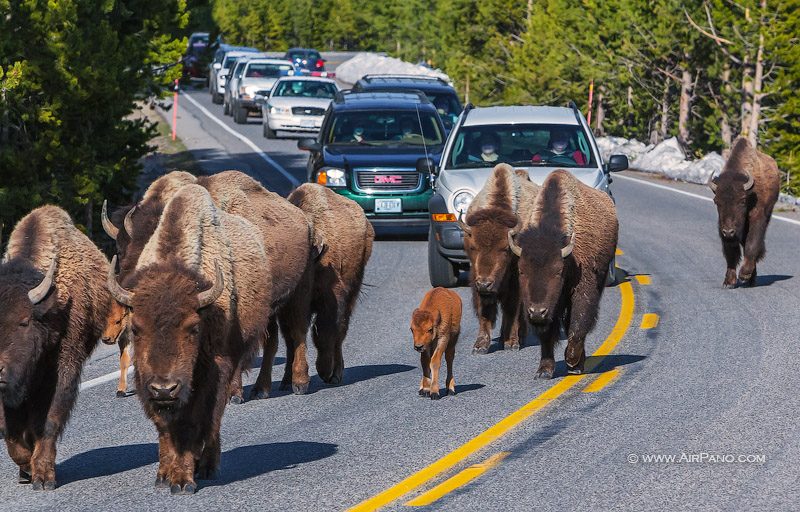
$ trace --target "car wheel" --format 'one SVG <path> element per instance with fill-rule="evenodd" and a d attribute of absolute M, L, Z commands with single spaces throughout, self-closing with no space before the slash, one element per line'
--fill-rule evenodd
<path fill-rule="evenodd" d="M 441 255 L 438 249 L 438 242 L 436 241 L 434 229 L 432 225 L 429 232 L 428 247 L 428 261 L 430 282 L 433 287 L 444 287 L 448 288 L 455 287 L 458 282 L 458 274 L 457 269 L 448 259 Z"/>
<path fill-rule="evenodd" d="M 237 106 L 239 105 L 232 106 L 234 122 L 238 124 L 246 124 L 248 117 L 248 110 L 245 108 Z"/>
<path fill-rule="evenodd" d="M 229 102 L 223 100 L 223 114 L 226 115 L 230 115 L 230 106 Z"/>
<path fill-rule="evenodd" d="M 273 139 L 277 138 L 275 130 L 273 130 L 269 127 L 269 123 L 267 118 L 266 117 L 263 121 L 263 136 L 267 139 Z"/>
<path fill-rule="evenodd" d="M 221 95 L 215 91 L 213 91 L 211 95 L 212 97 L 212 103 L 217 104 L 222 104 L 223 100 L 222 95 Z"/>

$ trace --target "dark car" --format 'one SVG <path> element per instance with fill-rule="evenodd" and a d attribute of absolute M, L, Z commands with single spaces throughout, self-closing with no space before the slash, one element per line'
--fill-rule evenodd
<path fill-rule="evenodd" d="M 316 76 L 320 73 L 325 71 L 325 61 L 317 50 L 306 48 L 291 48 L 284 54 L 284 59 L 291 61 L 299 71 Z"/>
<path fill-rule="evenodd" d="M 352 88 L 353 92 L 370 91 L 399 91 L 414 90 L 423 92 L 438 111 L 446 129 L 449 132 L 463 109 L 455 89 L 442 78 L 419 75 L 364 75 Z"/>
<path fill-rule="evenodd" d="M 205 32 L 194 32 L 189 38 L 186 52 L 183 61 L 183 76 L 192 79 L 205 79 L 207 70 L 206 63 L 208 62 L 204 62 L 209 45 L 209 33 Z"/>
<path fill-rule="evenodd" d="M 430 172 L 440 158 L 445 140 L 445 129 L 433 105 L 423 93 L 403 92 L 364 93 L 342 92 L 337 95 L 327 110 L 317 139 L 300 139 L 298 148 L 311 151 L 307 166 L 307 180 L 327 186 L 336 192 L 357 202 L 365 211 L 366 215 L 376 227 L 391 227 L 405 230 L 416 228 L 428 229 L 429 224 L 428 201 L 432 194 Z"/>

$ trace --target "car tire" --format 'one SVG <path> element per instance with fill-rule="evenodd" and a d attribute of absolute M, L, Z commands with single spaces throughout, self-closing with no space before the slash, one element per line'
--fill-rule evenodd
<path fill-rule="evenodd" d="M 272 130 L 269 125 L 268 119 L 265 118 L 263 121 L 263 134 L 264 138 L 269 139 L 277 139 L 275 130 Z"/>
<path fill-rule="evenodd" d="M 221 104 L 223 103 L 223 99 L 222 95 L 221 95 L 215 91 L 211 94 L 212 103 L 215 104 Z"/>
<path fill-rule="evenodd" d="M 246 108 L 240 107 L 237 105 L 232 106 L 234 122 L 237 124 L 246 124 L 248 117 L 248 111 Z"/>
<path fill-rule="evenodd" d="M 229 102 L 223 100 L 223 114 L 226 115 L 230 115 L 230 106 Z"/>
<path fill-rule="evenodd" d="M 440 287 L 451 288 L 457 286 L 458 282 L 458 273 L 457 269 L 448 259 L 441 255 L 438 249 L 438 242 L 436 241 L 434 229 L 432 225 L 429 232 L 428 245 L 428 262 L 430 283 L 434 287 Z"/>

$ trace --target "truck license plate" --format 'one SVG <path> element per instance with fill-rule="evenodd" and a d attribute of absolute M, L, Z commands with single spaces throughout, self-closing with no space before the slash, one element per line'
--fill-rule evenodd
<path fill-rule="evenodd" d="M 402 213 L 402 204 L 400 198 L 393 198 L 389 199 L 375 199 L 375 213 Z"/>

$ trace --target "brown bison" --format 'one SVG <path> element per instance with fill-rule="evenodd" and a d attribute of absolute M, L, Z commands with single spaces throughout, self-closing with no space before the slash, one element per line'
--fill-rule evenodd
<path fill-rule="evenodd" d="M 568 343 L 565 354 L 568 373 L 580 374 L 584 371 L 585 351 L 584 344 L 586 336 L 594 327 L 610 264 L 615 253 L 618 234 L 618 223 L 614 203 L 607 194 L 584 185 L 570 173 L 564 170 L 556 170 L 547 177 L 535 202 L 533 211 L 514 241 L 510 236 L 511 248 L 519 257 L 519 273 L 522 302 L 529 320 L 538 332 L 541 344 L 541 360 L 536 378 L 552 378 L 555 366 L 554 349 L 561 327 L 568 334 Z"/>
<path fill-rule="evenodd" d="M 446 361 L 447 369 L 446 388 L 451 395 L 456 395 L 453 371 L 455 348 L 459 336 L 462 311 L 462 301 L 456 292 L 441 287 L 437 287 L 427 292 L 420 305 L 412 314 L 411 325 L 414 347 L 421 355 L 421 366 L 423 374 L 418 395 L 427 396 L 434 400 L 439 400 L 439 372 L 443 354 Z"/>
<path fill-rule="evenodd" d="M 311 312 L 315 317 L 313 340 L 318 352 L 316 368 L 321 379 L 327 383 L 336 385 L 342 382 L 344 367 L 342 345 L 348 330 L 351 316 L 362 285 L 364 271 L 372 251 L 374 232 L 361 207 L 353 201 L 337 194 L 323 186 L 315 184 L 303 184 L 289 195 L 288 200 L 303 211 L 311 223 L 315 232 L 325 243 L 324 250 L 315 263 L 311 307 Z M 286 365 L 293 356 L 290 351 Z"/>
<path fill-rule="evenodd" d="M 77 396 L 82 366 L 97 344 L 107 313 L 109 294 L 103 276 L 108 272 L 109 262 L 90 240 L 75 227 L 67 213 L 54 206 L 45 206 L 35 210 L 22 219 L 12 232 L 0 271 L 0 389 L 5 421 L 5 439 L 10 457 L 19 467 L 20 482 L 30 481 L 36 490 L 50 490 L 56 487 L 55 463 L 57 438 L 62 434 Z"/>
<path fill-rule="evenodd" d="M 206 189 L 198 185 L 186 185 L 179 190 L 166 205 L 156 230 L 144 248 L 126 290 L 118 282 L 111 269 L 107 285 L 117 301 L 133 309 L 131 331 L 134 338 L 134 378 L 144 410 L 153 421 L 159 433 L 159 465 L 156 487 L 170 486 L 172 494 L 190 494 L 196 490 L 194 474 L 206 479 L 214 474 L 220 462 L 220 426 L 231 382 L 253 357 L 266 331 L 271 300 L 269 268 L 260 230 L 245 219 L 219 210 Z"/>
<path fill-rule="evenodd" d="M 765 235 L 780 188 L 780 174 L 775 160 L 752 147 L 746 138 L 740 138 L 735 141 L 730 155 L 720 175 L 710 180 L 708 184 L 715 194 L 714 201 L 717 207 L 719 219 L 718 230 L 727 266 L 723 287 L 734 288 L 737 283 L 736 271 L 742 256 L 742 245 L 744 248 L 744 260 L 739 271 L 739 278 L 747 287 L 755 284 L 757 274 L 756 265 L 765 255 Z"/>
<path fill-rule="evenodd" d="M 525 171 L 516 171 L 506 164 L 498 164 L 495 169 L 468 209 L 465 222 L 458 221 L 464 234 L 464 248 L 470 260 L 471 287 L 473 292 L 473 304 L 479 320 L 479 332 L 472 353 L 487 354 L 491 343 L 491 335 L 497 315 L 498 305 L 502 307 L 501 339 L 506 350 L 520 350 L 520 339 L 525 337 L 525 324 L 520 305 L 517 257 L 510 250 L 508 234 L 517 230 L 521 219 L 527 218 L 540 188 L 532 182 Z"/>

